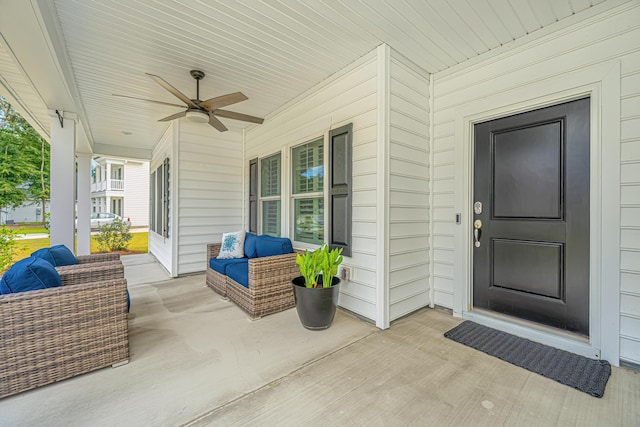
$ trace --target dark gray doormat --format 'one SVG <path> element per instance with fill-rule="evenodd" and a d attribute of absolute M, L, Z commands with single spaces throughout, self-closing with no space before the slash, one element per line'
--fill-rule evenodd
<path fill-rule="evenodd" d="M 522 338 L 469 321 L 465 321 L 443 335 L 448 338 L 510 363 L 574 388 L 599 398 L 603 396 L 606 384 L 611 373 L 611 367 L 608 361 L 594 360 Z"/>

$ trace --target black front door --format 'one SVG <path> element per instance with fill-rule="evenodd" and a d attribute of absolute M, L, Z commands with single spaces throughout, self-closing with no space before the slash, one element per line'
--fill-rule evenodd
<path fill-rule="evenodd" d="M 589 140 L 590 126 L 589 99 L 587 98 L 475 125 L 474 205 L 473 272 L 473 304 L 475 308 L 482 308 L 589 336 L 589 206 Z"/>

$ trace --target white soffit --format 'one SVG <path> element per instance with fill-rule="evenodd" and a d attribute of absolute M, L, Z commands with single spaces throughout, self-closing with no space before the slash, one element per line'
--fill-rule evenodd
<path fill-rule="evenodd" d="M 144 74 L 151 73 L 162 77 L 189 97 L 195 98 L 195 82 L 188 73 L 192 69 L 200 69 L 207 74 L 200 87 L 201 100 L 241 90 L 250 99 L 225 108 L 234 111 L 264 117 L 384 42 L 429 73 L 435 73 L 461 63 L 603 2 L 596 0 L 370 0 L 363 2 L 344 0 L 281 0 L 277 1 L 237 0 L 200 1 L 149 0 L 113 0 L 97 1 L 55 0 L 51 8 L 57 16 L 66 54 L 60 61 L 69 61 L 73 77 L 72 86 L 88 123 L 88 133 L 96 146 L 126 147 L 150 151 L 168 125 L 156 121 L 181 109 L 172 107 L 113 97 L 114 93 L 173 103 L 181 103 Z M 231 131 L 251 126 L 247 123 L 221 118 Z M 600 9 L 619 4 L 620 0 L 606 0 Z M 218 133 L 211 127 L 212 138 Z"/>

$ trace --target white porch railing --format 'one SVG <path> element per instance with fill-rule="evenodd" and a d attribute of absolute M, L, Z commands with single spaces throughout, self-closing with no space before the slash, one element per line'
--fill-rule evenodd
<path fill-rule="evenodd" d="M 93 183 L 91 185 L 91 192 L 108 191 L 124 191 L 124 180 L 116 179 L 110 179 L 110 180 Z"/>
<path fill-rule="evenodd" d="M 124 180 L 115 179 L 111 179 L 110 182 L 110 186 L 109 190 L 114 191 L 124 191 Z"/>
<path fill-rule="evenodd" d="M 92 183 L 91 186 L 91 191 L 94 192 L 101 191 L 105 191 L 107 186 L 107 183 L 104 181 L 99 181 L 101 182 Z"/>

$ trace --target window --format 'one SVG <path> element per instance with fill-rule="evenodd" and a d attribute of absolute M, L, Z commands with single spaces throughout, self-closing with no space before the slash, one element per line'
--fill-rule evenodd
<path fill-rule="evenodd" d="M 262 234 L 266 234 L 279 237 L 281 233 L 281 154 L 279 153 L 260 160 L 260 193 L 261 215 L 261 226 Z"/>
<path fill-rule="evenodd" d="M 150 182 L 150 230 L 165 237 L 169 237 L 169 158 L 166 158 L 162 164 L 151 173 Z"/>
<path fill-rule="evenodd" d="M 291 164 L 292 175 L 293 229 L 293 241 L 315 244 L 322 244 L 324 240 L 324 140 L 321 138 L 292 149 Z"/>

